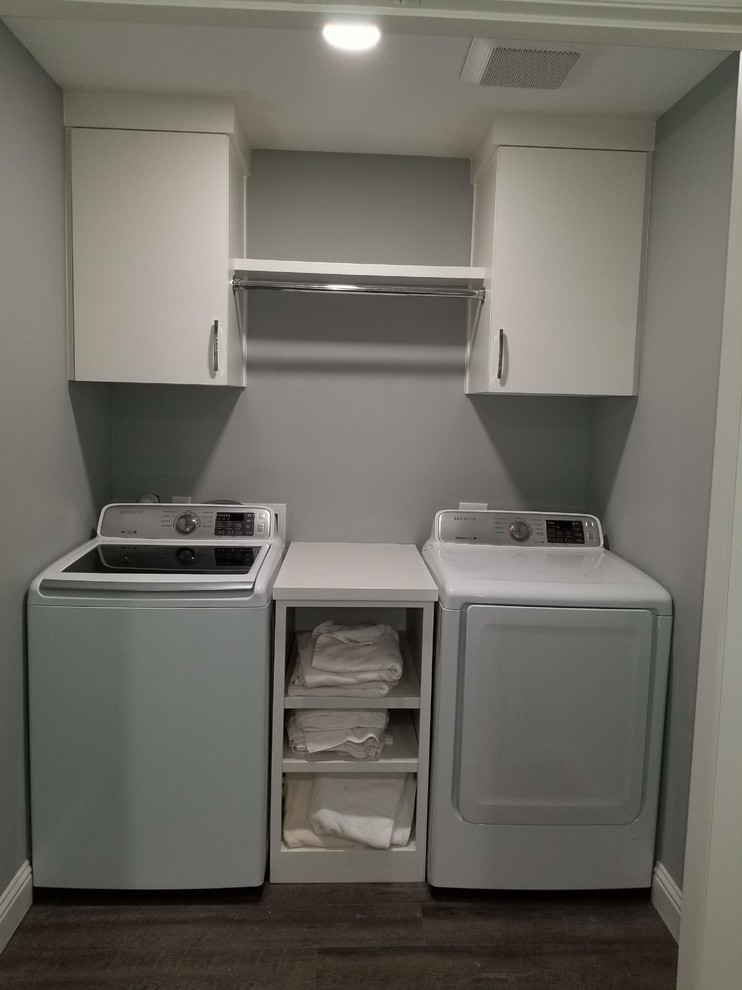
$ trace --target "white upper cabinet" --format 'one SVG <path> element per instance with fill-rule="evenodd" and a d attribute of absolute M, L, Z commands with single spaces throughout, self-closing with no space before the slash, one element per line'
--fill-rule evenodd
<path fill-rule="evenodd" d="M 245 382 L 244 347 L 231 286 L 231 257 L 244 252 L 244 166 L 226 134 L 86 127 L 69 129 L 70 269 L 70 377 L 76 380 L 244 386 Z"/>
<path fill-rule="evenodd" d="M 467 360 L 467 393 L 502 394 L 631 395 L 637 391 L 637 336 L 642 300 L 648 161 L 646 152 L 501 146 L 480 173 L 476 184 L 472 252 L 472 263 L 487 269 L 485 304 L 471 307 Z"/>

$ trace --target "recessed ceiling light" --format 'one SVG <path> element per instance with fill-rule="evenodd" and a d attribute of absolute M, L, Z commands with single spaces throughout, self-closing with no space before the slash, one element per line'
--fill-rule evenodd
<path fill-rule="evenodd" d="M 336 23 L 327 23 L 322 30 L 323 36 L 328 43 L 337 48 L 352 51 L 360 51 L 369 49 L 375 46 L 380 39 L 381 35 L 379 28 L 374 25 L 358 23 Z"/>

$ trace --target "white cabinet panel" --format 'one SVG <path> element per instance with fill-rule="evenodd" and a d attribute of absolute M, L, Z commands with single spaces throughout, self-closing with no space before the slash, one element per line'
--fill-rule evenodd
<path fill-rule="evenodd" d="M 487 268 L 485 305 L 472 309 L 467 366 L 467 392 L 605 395 L 635 394 L 637 334 L 641 302 L 648 157 L 646 153 L 563 149 L 501 147 L 478 179 L 475 197 L 472 263 Z"/>
<path fill-rule="evenodd" d="M 227 135 L 86 128 L 70 130 L 70 162 L 72 375 L 77 380 L 244 385 L 243 350 L 230 285 L 230 258 L 243 237 L 244 183 Z"/>

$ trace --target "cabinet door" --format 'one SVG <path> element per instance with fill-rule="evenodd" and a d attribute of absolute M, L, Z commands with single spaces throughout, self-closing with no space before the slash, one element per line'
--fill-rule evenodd
<path fill-rule="evenodd" d="M 492 270 L 488 296 L 470 340 L 468 392 L 600 395 L 634 394 L 636 389 L 636 347 L 642 283 L 647 163 L 646 153 L 582 150 L 502 147 L 478 184 L 472 261 Z"/>
<path fill-rule="evenodd" d="M 73 312 L 73 376 L 79 380 L 213 384 L 225 383 L 228 292 L 228 204 L 229 140 L 224 134 L 74 129 L 70 133 L 70 167 Z M 215 356 L 213 322 L 219 321 L 222 360 Z"/>

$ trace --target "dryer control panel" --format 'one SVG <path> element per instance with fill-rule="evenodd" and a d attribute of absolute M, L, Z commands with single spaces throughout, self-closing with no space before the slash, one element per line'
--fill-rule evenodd
<path fill-rule="evenodd" d="M 441 542 L 503 546 L 544 547 L 595 549 L 603 547 L 603 535 L 601 525 L 597 517 L 589 515 L 551 513 L 545 512 L 514 512 L 502 510 L 443 510 L 436 515 L 434 534 Z"/>

